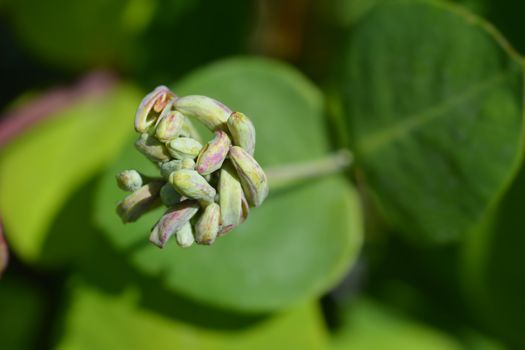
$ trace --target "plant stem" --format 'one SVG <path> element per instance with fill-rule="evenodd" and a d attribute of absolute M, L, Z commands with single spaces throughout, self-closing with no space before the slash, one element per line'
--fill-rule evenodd
<path fill-rule="evenodd" d="M 272 190 L 280 189 L 292 185 L 309 180 L 337 173 L 343 170 L 351 165 L 353 160 L 353 156 L 351 152 L 345 149 L 342 149 L 323 158 L 311 161 L 281 166 L 277 166 L 265 169 L 265 171 L 268 177 L 269 183 Z"/>

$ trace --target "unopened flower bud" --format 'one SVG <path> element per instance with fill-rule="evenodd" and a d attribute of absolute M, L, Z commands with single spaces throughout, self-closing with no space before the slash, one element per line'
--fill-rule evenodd
<path fill-rule="evenodd" d="M 241 185 L 236 172 L 236 171 L 228 160 L 221 168 L 218 188 L 219 194 L 219 203 L 221 211 L 221 227 L 219 235 L 221 235 L 226 233 L 238 225 L 239 225 L 242 219 L 242 197 L 243 195 Z"/>
<path fill-rule="evenodd" d="M 159 166 L 161 175 L 167 182 L 169 179 L 169 177 L 173 171 L 182 169 L 182 164 L 181 160 L 172 160 L 167 162 L 161 163 Z"/>
<path fill-rule="evenodd" d="M 188 137 L 192 138 L 200 143 L 202 143 L 201 135 L 199 133 L 189 118 L 185 117 L 183 125 L 180 134 L 181 137 Z"/>
<path fill-rule="evenodd" d="M 161 248 L 164 247 L 170 237 L 178 231 L 182 229 L 197 212 L 199 209 L 198 201 L 186 200 L 179 203 L 166 212 L 156 224 L 152 230 L 150 236 L 150 242 L 151 242 Z"/>
<path fill-rule="evenodd" d="M 189 247 L 195 242 L 192 226 L 190 222 L 187 222 L 180 230 L 176 232 L 176 241 L 178 245 L 184 248 Z"/>
<path fill-rule="evenodd" d="M 133 192 L 138 190 L 142 186 L 143 182 L 142 178 L 139 172 L 135 170 L 131 169 L 132 170 L 125 170 L 116 175 L 117 185 L 123 190 L 129 192 Z"/>
<path fill-rule="evenodd" d="M 248 153 L 253 156 L 255 150 L 256 136 L 255 128 L 253 124 L 248 117 L 246 117 L 243 113 L 237 112 L 233 112 L 230 116 L 227 122 L 228 128 L 233 139 L 233 144 L 242 148 Z"/>
<path fill-rule="evenodd" d="M 229 137 L 223 130 L 219 130 L 215 132 L 215 136 L 201 151 L 198 157 L 196 164 L 196 170 L 202 175 L 206 175 L 210 174 L 220 168 L 226 157 L 229 151 L 231 144 Z"/>
<path fill-rule="evenodd" d="M 164 183 L 165 182 L 156 180 L 149 183 L 143 186 L 118 203 L 117 210 L 118 215 L 119 215 L 124 223 L 133 222 L 137 220 L 142 215 L 150 210 L 155 208 L 160 204 L 159 195 L 160 190 Z"/>
<path fill-rule="evenodd" d="M 240 223 L 242 223 L 248 218 L 250 211 L 250 207 L 245 195 L 243 191 L 242 196 L 242 210 L 241 219 Z"/>
<path fill-rule="evenodd" d="M 184 117 L 181 112 L 175 111 L 170 111 L 167 115 L 160 118 L 156 127 L 155 135 L 157 139 L 163 142 L 166 142 L 176 138 L 179 134 L 183 126 L 184 121 Z"/>
<path fill-rule="evenodd" d="M 192 170 L 195 168 L 195 164 L 196 164 L 194 160 L 189 158 L 186 158 L 181 161 L 181 169 L 188 169 Z"/>
<path fill-rule="evenodd" d="M 170 159 L 169 154 L 165 146 L 151 135 L 145 133 L 140 135 L 139 139 L 135 143 L 135 147 L 150 160 L 156 162 L 162 162 L 166 161 Z"/>
<path fill-rule="evenodd" d="M 175 94 L 170 91 L 166 86 L 160 86 L 144 97 L 137 110 L 135 118 L 135 130 L 140 133 L 145 133 L 155 124 L 160 113 L 170 101 L 176 98 Z"/>
<path fill-rule="evenodd" d="M 224 126 L 232 111 L 220 102 L 206 96 L 193 95 L 182 97 L 176 100 L 174 105 L 175 109 L 187 116 L 194 117 L 203 123 L 208 128 L 213 131 Z"/>
<path fill-rule="evenodd" d="M 204 210 L 203 214 L 200 216 L 195 225 L 195 239 L 198 244 L 204 244 L 208 245 L 212 244 L 215 240 L 217 236 L 219 228 L 220 214 L 220 206 L 216 203 L 210 203 Z"/>
<path fill-rule="evenodd" d="M 168 152 L 175 158 L 179 159 L 183 159 L 188 158 L 193 159 L 197 157 L 203 146 L 197 141 L 191 138 L 184 137 L 180 137 L 171 141 L 167 144 Z"/>
<path fill-rule="evenodd" d="M 160 193 L 160 198 L 163 204 L 169 207 L 174 205 L 180 202 L 182 197 L 181 196 L 173 187 L 171 184 L 167 183 L 161 188 Z"/>
<path fill-rule="evenodd" d="M 218 233 L 218 237 L 224 235 L 233 229 L 237 226 L 241 224 L 248 218 L 250 211 L 250 207 L 248 202 L 243 192 L 241 192 L 241 213 L 238 225 L 223 225 L 221 222 L 221 226 Z M 222 206 L 221 208 L 221 214 L 222 212 Z"/>
<path fill-rule="evenodd" d="M 268 183 L 266 175 L 263 170 L 253 157 L 243 149 L 237 146 L 232 146 L 229 153 L 230 158 L 238 173 L 243 189 L 248 201 L 251 205 L 256 207 L 262 204 L 262 203 L 267 196 L 269 191 Z"/>
<path fill-rule="evenodd" d="M 213 202 L 217 191 L 206 181 L 206 179 L 197 172 L 193 170 L 185 169 L 174 171 L 170 176 L 169 181 L 178 192 L 183 195 L 190 198 L 200 200 L 206 202 Z"/>
<path fill-rule="evenodd" d="M 240 112 L 233 112 L 220 102 L 205 96 L 194 95 L 179 98 L 165 86 L 159 86 L 142 100 L 135 117 L 135 129 L 141 134 L 135 145 L 138 150 L 157 165 L 162 178 L 145 176 L 134 170 L 126 170 L 116 175 L 119 188 L 134 192 L 118 204 L 117 211 L 124 222 L 135 221 L 139 216 L 161 204 L 170 207 L 152 229 L 149 240 L 162 249 L 171 236 L 175 235 L 178 246 L 189 247 L 195 242 L 202 244 L 212 244 L 218 236 L 222 235 L 239 225 L 248 217 L 251 206 L 260 206 L 268 194 L 268 180 L 263 170 L 253 157 L 256 140 L 255 128 L 250 119 Z M 192 123 L 197 120 L 214 133 L 214 138 L 203 146 L 199 133 Z"/>

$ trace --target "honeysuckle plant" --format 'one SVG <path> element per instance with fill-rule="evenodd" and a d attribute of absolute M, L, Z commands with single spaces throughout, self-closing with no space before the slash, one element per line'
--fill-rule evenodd
<path fill-rule="evenodd" d="M 30 348 L 3 344 L 10 334 L 52 333 L 30 328 L 37 321 L 44 327 L 61 320 L 52 347 L 113 349 L 117 343 L 126 348 L 153 348 L 171 344 L 198 349 L 265 349 L 280 344 L 297 349 L 324 349 L 327 332 L 337 349 L 425 349 L 430 348 L 455 349 L 492 343 L 479 335 L 486 330 L 514 348 L 524 348 L 522 324 L 524 285 L 520 260 L 525 242 L 521 217 L 525 184 L 523 161 L 523 59 L 490 24 L 458 7 L 436 0 L 392 0 L 356 5 L 353 14 L 344 18 L 352 30 L 334 50 L 341 85 L 322 91 L 296 70 L 273 60 L 240 57 L 205 66 L 166 87 L 158 87 L 141 102 L 133 134 L 130 121 L 145 92 L 121 81 L 95 98 L 67 99 L 69 106 L 0 151 L 0 208 L 13 263 L 0 283 L 0 348 Z M 60 294 L 68 297 L 52 305 L 56 320 L 49 318 L 50 293 L 37 290 L 48 280 L 17 287 L 20 263 L 34 266 L 37 273 L 60 272 Z M 190 71 L 178 59 L 198 60 L 201 54 L 175 55 L 196 42 L 186 37 L 161 52 L 168 65 L 158 63 L 158 54 L 148 56 L 160 67 Z M 28 327 L 15 332 L 2 324 L 2 316 L 12 325 L 12 315 L 25 317 Z M 0 233 L 0 271 L 8 255 Z M 351 174 L 332 174 L 347 168 L 354 155 L 356 161 Z M 39 302 L 47 307 L 42 316 L 24 311 L 37 310 Z M 310 61 L 322 67 L 318 50 L 304 50 L 315 53 Z M 0 146 L 8 128 L 0 122 Z M 365 209 L 366 232 L 363 236 L 361 207 Z M 149 83 L 160 76 L 144 70 Z M 318 304 L 321 296 L 327 307 L 320 314 Z M 315 36 L 308 38 L 308 48 L 314 48 Z M 193 245 L 214 243 L 212 249 Z M 32 7 L 39 19 L 41 7 Z M 365 236 L 368 249 L 360 249 Z M 337 327 L 325 329 L 335 319 Z M 31 110 L 45 111 L 41 104 Z M 329 153 L 340 146 L 348 149 Z M 166 41 L 159 37 L 151 45 Z"/>

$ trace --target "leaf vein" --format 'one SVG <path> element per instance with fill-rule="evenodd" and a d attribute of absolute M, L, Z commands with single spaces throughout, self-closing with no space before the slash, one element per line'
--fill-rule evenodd
<path fill-rule="evenodd" d="M 466 101 L 477 96 L 482 93 L 487 89 L 500 83 L 512 73 L 515 73 L 515 66 L 511 69 L 499 73 L 468 89 L 461 94 L 456 95 L 442 102 L 423 111 L 410 115 L 403 120 L 392 127 L 377 131 L 363 137 L 357 141 L 359 151 L 362 155 L 366 154 L 368 155 L 375 152 L 386 145 L 391 143 L 416 129 L 425 125 L 439 117 L 447 117 L 446 113 L 457 106 Z"/>

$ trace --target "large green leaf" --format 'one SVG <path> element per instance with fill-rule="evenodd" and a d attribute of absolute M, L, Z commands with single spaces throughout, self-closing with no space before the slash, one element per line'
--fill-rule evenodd
<path fill-rule="evenodd" d="M 231 309 L 258 311 L 270 310 L 301 302 L 323 293 L 339 279 L 353 261 L 360 246 L 361 236 L 361 221 L 358 200 L 352 187 L 341 176 L 331 176 L 283 191 L 270 191 L 270 197 L 261 207 L 253 210 L 245 223 L 210 247 L 203 246 L 181 249 L 173 241 L 162 251 L 148 243 L 148 232 L 162 211 L 157 211 L 140 219 L 137 223 L 123 225 L 115 213 L 115 203 L 125 195 L 115 187 L 114 174 L 121 169 L 129 168 L 148 169 L 148 162 L 130 144 L 101 181 L 96 206 L 96 219 L 117 247 L 125 251 L 131 261 L 142 271 L 160 277 L 168 287 L 201 302 Z M 179 95 L 202 94 L 219 99 L 236 110 L 243 111 L 252 118 L 257 130 L 258 143 L 256 157 L 263 166 L 283 164 L 322 157 L 328 150 L 323 124 L 322 99 L 318 91 L 301 76 L 289 68 L 275 62 L 256 59 L 232 59 L 203 69 L 177 84 L 175 91 Z"/>
<path fill-rule="evenodd" d="M 218 1 L 196 0 L 185 0 L 181 1 L 161 0 L 153 17 L 150 25 L 141 38 L 133 55 L 133 73 L 149 85 L 157 84 L 161 81 L 166 82 L 171 82 L 197 67 L 222 57 L 246 51 L 247 37 L 254 23 L 252 18 L 255 7 L 253 2 L 242 0 L 231 0 L 226 3 Z M 172 45 L 166 44 L 173 40 L 176 42 Z M 235 23 L 235 25 L 224 25 L 224 23 Z"/>
<path fill-rule="evenodd" d="M 131 59 L 131 51 L 134 41 L 150 22 L 158 2 L 143 0 L 96 0 L 77 2 L 73 2 L 66 0 L 48 0 L 44 2 L 36 0 L 5 0 L 5 10 L 9 15 L 9 21 L 19 39 L 30 51 L 52 63 L 65 67 L 81 68 L 110 63 L 121 65 Z"/>
<path fill-rule="evenodd" d="M 2 9 L 7 15 L 8 23 L 21 45 L 35 56 L 63 69 L 82 69 L 100 66 L 112 66 L 129 72 L 148 84 L 153 84 L 159 79 L 171 80 L 187 71 L 219 57 L 244 51 L 248 30 L 253 24 L 251 12 L 255 6 L 250 1 L 230 0 L 227 5 L 221 2 L 201 0 L 161 0 L 157 1 L 143 0 L 95 0 L 76 2 L 65 0 L 2 0 Z M 224 25 L 224 23 L 235 23 L 235 25 Z"/>
<path fill-rule="evenodd" d="M 45 314 L 46 302 L 44 296 L 36 285 L 11 277 L 7 277 L 0 282 L 0 349 L 28 349 L 36 347 L 42 335 L 41 329 Z"/>
<path fill-rule="evenodd" d="M 481 2 L 483 6 L 481 9 L 481 13 L 492 23 L 496 26 L 517 50 L 521 55 L 525 54 L 525 38 L 523 34 L 524 29 L 523 22 L 523 14 L 525 10 L 525 3 L 522 1 L 508 1 L 504 2 L 496 0 L 469 0 L 473 2 Z"/>
<path fill-rule="evenodd" d="M 460 238 L 478 222 L 509 184 L 521 160 L 523 125 L 523 71 L 521 62 L 500 36 L 492 28 L 476 17 L 454 7 L 439 2 L 415 0 L 384 1 L 362 17 L 348 42 L 343 64 L 344 74 L 344 101 L 349 130 L 358 162 L 363 171 L 372 193 L 386 218 L 396 226 L 422 240 L 442 242 Z"/>
<path fill-rule="evenodd" d="M 217 350 L 224 349 L 325 349 L 326 337 L 319 309 L 315 304 L 308 304 L 270 317 L 246 328 L 223 330 L 206 328 L 157 313 L 143 306 L 140 301 L 141 295 L 139 289 L 130 287 L 118 294 L 105 293 L 78 281 L 72 289 L 71 302 L 66 311 L 62 333 L 56 349 L 64 350 L 99 349 L 156 349 L 165 348 L 198 350 L 211 349 Z"/>
<path fill-rule="evenodd" d="M 0 209 L 10 247 L 25 261 L 35 262 L 41 254 L 43 246 L 54 218 L 70 194 L 111 159 L 120 148 L 129 133 L 121 125 L 126 125 L 130 115 L 134 113 L 135 105 L 131 102 L 141 98 L 136 89 L 126 86 L 120 86 L 100 96 L 87 97 L 61 110 L 19 137 L 0 152 Z M 78 213 L 78 220 L 69 224 L 71 242 L 60 242 L 63 254 L 71 254 L 69 244 L 75 242 L 76 225 L 83 225 L 81 218 L 89 219 L 88 213 Z"/>
<path fill-rule="evenodd" d="M 404 350 L 418 350 L 422 349 L 429 350 L 458 350 L 463 348 L 457 340 L 443 332 L 404 316 L 393 310 L 374 301 L 362 298 L 342 306 L 342 324 L 334 336 L 333 349 L 342 350 L 373 350 L 377 349 Z"/>
<path fill-rule="evenodd" d="M 485 324 L 505 338 L 517 348 L 525 348 L 525 340 L 523 336 L 523 316 L 525 312 L 525 278 L 523 266 L 523 253 L 525 249 L 525 223 L 523 219 L 523 199 L 525 195 L 525 167 L 520 173 L 504 198 L 500 207 L 487 219 L 478 232 L 473 232 L 465 242 L 463 260 L 463 279 L 468 299 L 474 312 Z"/>

